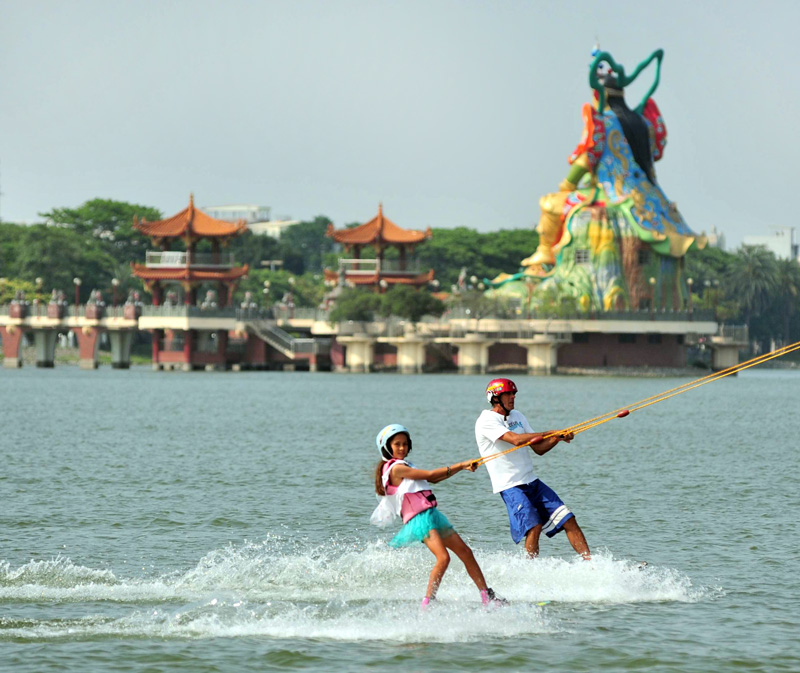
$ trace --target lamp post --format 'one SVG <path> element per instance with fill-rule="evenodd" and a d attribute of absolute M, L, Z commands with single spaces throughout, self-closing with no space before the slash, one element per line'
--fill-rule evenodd
<path fill-rule="evenodd" d="M 36 277 L 35 281 L 36 287 L 36 295 L 37 295 L 34 299 L 34 314 L 37 315 L 39 314 L 39 305 L 40 301 L 39 296 L 41 294 L 41 290 L 43 283 L 43 279 L 40 277 Z"/>
<path fill-rule="evenodd" d="M 119 285 L 120 281 L 116 278 L 112 278 L 111 282 L 112 286 L 112 293 L 113 297 L 112 304 L 115 309 L 117 306 L 117 289 Z"/>
<path fill-rule="evenodd" d="M 651 276 L 649 279 L 649 283 L 651 287 L 650 302 L 650 319 L 653 320 L 654 316 L 655 292 L 656 278 Z"/>
<path fill-rule="evenodd" d="M 79 277 L 73 278 L 73 282 L 75 286 L 75 317 L 79 316 L 78 315 L 79 295 L 80 288 L 82 281 Z"/>
<path fill-rule="evenodd" d="M 714 290 L 714 320 L 717 320 L 718 305 L 719 291 L 719 279 L 713 280 Z"/>
<path fill-rule="evenodd" d="M 688 306 L 689 320 L 691 321 L 693 318 L 692 290 L 693 282 L 694 284 L 693 278 L 689 277 L 686 282 L 688 287 Z"/>

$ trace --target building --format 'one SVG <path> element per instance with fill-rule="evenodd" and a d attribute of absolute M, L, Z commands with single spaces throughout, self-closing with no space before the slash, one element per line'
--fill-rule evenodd
<path fill-rule="evenodd" d="M 717 230 L 716 226 L 712 225 L 711 232 L 707 236 L 708 246 L 714 248 L 725 251 L 725 237 L 723 232 Z"/>
<path fill-rule="evenodd" d="M 270 207 L 250 204 L 237 204 L 236 205 L 210 206 L 200 209 L 210 217 L 227 222 L 238 222 L 243 221 L 252 233 L 258 235 L 266 235 L 276 239 L 279 239 L 284 230 L 300 222 L 286 217 L 282 217 L 272 220 Z"/>
<path fill-rule="evenodd" d="M 745 236 L 743 239 L 743 245 L 754 246 L 763 246 L 774 253 L 778 259 L 795 259 L 800 260 L 800 250 L 796 240 L 794 227 L 784 226 L 771 227 L 773 234 L 762 236 Z"/>

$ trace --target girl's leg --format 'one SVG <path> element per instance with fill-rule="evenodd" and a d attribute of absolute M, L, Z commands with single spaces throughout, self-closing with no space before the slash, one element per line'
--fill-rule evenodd
<path fill-rule="evenodd" d="M 464 564 L 469 575 L 479 589 L 483 591 L 488 589 L 484 576 L 477 562 L 471 549 L 456 532 L 454 532 L 443 539 L 443 544 L 454 552 Z"/>
<path fill-rule="evenodd" d="M 450 557 L 442 538 L 437 530 L 431 530 L 424 542 L 436 558 L 436 562 L 430 575 L 426 595 L 427 598 L 431 599 L 435 598 L 436 593 L 450 561 Z"/>

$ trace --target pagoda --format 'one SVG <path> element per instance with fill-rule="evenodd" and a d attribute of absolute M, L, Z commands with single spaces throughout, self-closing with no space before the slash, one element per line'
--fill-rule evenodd
<path fill-rule="evenodd" d="M 152 294 L 154 307 L 164 304 L 175 305 L 166 289 L 176 284 L 183 288 L 185 315 L 174 315 L 171 311 L 153 313 L 140 318 L 140 325 L 146 324 L 153 336 L 153 368 L 182 368 L 187 370 L 202 367 L 226 368 L 229 363 L 228 345 L 231 319 L 217 310 L 231 306 L 236 285 L 248 272 L 248 266 L 235 266 L 232 254 L 221 252 L 232 238 L 247 230 L 244 221 L 233 223 L 212 218 L 195 207 L 191 194 L 188 207 L 167 219 L 151 222 L 134 220 L 134 228 L 149 238 L 158 250 L 147 250 L 145 264 L 132 263 L 133 274 L 144 281 L 146 289 Z M 210 285 L 216 290 L 217 298 L 210 292 L 198 308 L 198 288 Z M 207 239 L 211 242 L 211 252 L 197 252 L 198 244 Z M 171 249 L 179 245 L 184 249 Z"/>
<path fill-rule="evenodd" d="M 148 292 L 152 293 L 153 305 L 163 304 L 165 285 L 178 283 L 184 291 L 184 304 L 196 305 L 198 287 L 205 284 L 214 284 L 218 291 L 220 308 L 231 305 L 236 285 L 248 272 L 248 266 L 235 266 L 232 255 L 220 252 L 231 239 L 243 233 L 248 228 L 243 220 L 233 223 L 212 218 L 195 207 L 191 194 L 188 207 L 169 218 L 152 222 L 134 220 L 134 228 L 149 238 L 159 250 L 147 252 L 145 265 L 132 263 L 133 274 L 142 280 Z M 211 243 L 211 252 L 196 252 L 198 243 L 207 238 Z M 173 245 L 179 242 L 183 244 L 184 250 L 172 250 Z"/>
<path fill-rule="evenodd" d="M 332 224 L 328 227 L 327 236 L 344 246 L 346 254 L 351 258 L 340 260 L 340 272 L 325 269 L 325 280 L 337 283 L 343 275 L 345 282 L 353 285 L 371 287 L 377 291 L 383 291 L 390 286 L 400 284 L 421 287 L 431 282 L 434 277 L 433 268 L 421 274 L 416 261 L 412 257 L 416 245 L 432 237 L 430 226 L 424 231 L 403 229 L 383 215 L 382 204 L 379 204 L 377 215 L 366 223 L 350 228 L 335 230 Z M 366 246 L 371 246 L 375 252 L 375 258 L 361 258 L 362 249 Z M 399 258 L 385 259 L 385 252 L 390 246 L 399 250 Z"/>

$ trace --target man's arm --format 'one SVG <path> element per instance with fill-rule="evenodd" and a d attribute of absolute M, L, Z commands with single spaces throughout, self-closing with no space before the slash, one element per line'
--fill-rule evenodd
<path fill-rule="evenodd" d="M 500 439 L 515 446 L 519 446 L 531 443 L 536 439 L 552 433 L 553 431 L 538 433 L 516 433 L 509 431 L 501 435 Z M 549 451 L 557 444 L 562 441 L 570 442 L 574 437 L 574 433 L 568 433 L 564 435 L 554 435 L 531 445 L 532 450 L 538 455 L 543 455 Z"/>

